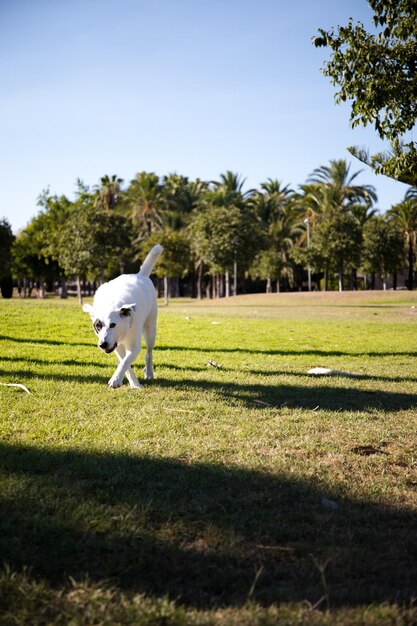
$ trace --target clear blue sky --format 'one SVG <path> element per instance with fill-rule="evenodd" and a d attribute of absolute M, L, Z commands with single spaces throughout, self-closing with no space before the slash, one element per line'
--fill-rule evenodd
<path fill-rule="evenodd" d="M 315 49 L 310 40 L 318 28 L 347 23 L 350 16 L 369 24 L 371 12 L 365 0 L 198 0 L 0 0 L 0 54 L 1 196 L 0 217 L 7 217 L 15 231 L 24 226 L 37 213 L 36 198 L 44 188 L 73 197 L 77 177 L 90 185 L 98 184 L 100 176 L 116 174 L 129 182 L 139 170 L 154 171 L 161 176 L 173 172 L 193 178 L 212 180 L 228 169 L 247 177 L 247 187 L 255 187 L 271 176 L 297 189 L 315 168 L 342 157 L 352 162 L 351 171 L 364 170 L 357 182 L 376 185 L 381 212 L 403 199 L 407 186 L 374 174 L 345 151 L 348 145 L 366 145 L 377 151 L 381 148 L 373 129 L 350 130 L 348 107 L 334 105 L 334 88 L 319 70 L 329 52 Z"/>

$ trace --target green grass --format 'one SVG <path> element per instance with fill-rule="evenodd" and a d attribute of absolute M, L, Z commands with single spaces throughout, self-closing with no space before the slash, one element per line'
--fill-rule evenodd
<path fill-rule="evenodd" d="M 0 301 L 0 382 L 26 384 L 30 395 L 14 387 L 0 386 L 0 558 L 4 564 L 0 576 L 0 624 L 276 624 L 280 625 L 411 624 L 417 622 L 413 600 L 417 594 L 416 439 L 417 379 L 417 297 L 412 293 L 282 294 L 271 296 L 248 296 L 216 302 L 176 301 L 160 309 L 158 344 L 154 354 L 156 379 L 137 390 L 106 388 L 117 360 L 98 351 L 88 317 L 74 301 Z M 355 378 L 309 376 L 307 370 L 318 365 L 356 374 Z M 144 366 L 141 354 L 135 369 Z"/>

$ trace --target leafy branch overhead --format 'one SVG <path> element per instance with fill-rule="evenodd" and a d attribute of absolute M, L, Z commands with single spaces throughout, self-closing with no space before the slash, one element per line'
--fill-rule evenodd
<path fill-rule="evenodd" d="M 347 26 L 339 26 L 328 31 L 319 28 L 319 35 L 312 38 L 315 47 L 328 47 L 331 51 L 331 59 L 325 63 L 322 71 L 338 89 L 335 95 L 336 103 L 351 101 L 350 123 L 352 127 L 373 125 L 380 138 L 391 142 L 391 150 L 370 156 L 366 150 L 352 149 L 352 153 L 376 171 L 408 184 L 417 185 L 417 147 L 414 141 L 405 139 L 406 134 L 414 128 L 417 120 L 417 3 L 413 0 L 368 0 L 374 14 L 373 19 L 374 33 L 368 32 L 360 22 L 355 24 L 351 18 Z"/>

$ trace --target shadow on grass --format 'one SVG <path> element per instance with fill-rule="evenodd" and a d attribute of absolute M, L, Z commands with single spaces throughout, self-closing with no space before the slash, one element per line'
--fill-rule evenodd
<path fill-rule="evenodd" d="M 327 357 L 336 356 L 362 357 L 360 356 L 372 357 L 407 356 L 412 357 L 417 356 L 417 350 L 403 351 L 352 351 L 326 350 L 306 348 L 294 349 L 259 349 L 236 347 L 231 347 L 227 348 L 214 346 L 209 348 L 201 347 L 167 346 L 156 346 L 155 351 L 167 351 L 178 352 L 176 351 L 199 352 L 213 354 L 233 353 L 252 354 L 271 356 L 300 356 L 307 355 Z"/>
<path fill-rule="evenodd" d="M 226 374 L 240 373 L 266 377 L 280 377 L 278 376 L 288 377 L 303 378 L 307 377 L 312 378 L 307 372 L 300 372 L 281 369 L 277 370 L 248 369 L 244 368 L 240 369 L 221 366 L 219 369 Z M 356 374 L 350 368 L 350 376 L 345 377 L 358 380 L 372 380 L 376 381 L 397 383 L 406 382 L 417 382 L 417 377 L 399 376 L 386 376 L 362 374 Z M 155 369 L 165 369 L 172 370 L 184 373 L 188 371 L 199 372 L 209 371 L 209 366 L 181 366 L 162 362 L 157 365 Z M 329 378 L 329 376 L 322 376 L 322 379 Z M 316 380 L 321 377 L 315 376 Z M 100 363 L 98 366 L 103 367 Z"/>
<path fill-rule="evenodd" d="M 315 604 L 324 595 L 332 606 L 388 601 L 406 602 L 414 595 L 417 572 L 417 518 L 414 512 L 351 499 L 313 480 L 206 464 L 193 464 L 121 454 L 45 450 L 39 448 L 1 444 L 0 449 L 2 504 L 0 510 L 0 544 L 2 560 L 16 570 L 28 565 L 33 577 L 46 579 L 53 587 L 63 585 L 69 577 L 97 581 L 108 580 L 119 589 L 158 595 L 166 594 L 189 606 L 205 607 L 234 605 L 245 601 L 250 596 L 265 605 L 273 602 L 307 600 Z M 339 509 L 326 508 L 329 501 L 337 501 Z"/>
<path fill-rule="evenodd" d="M 357 387 L 354 379 L 350 379 L 349 386 L 336 386 L 337 378 L 332 378 L 331 383 L 319 385 L 316 378 L 313 385 L 306 385 L 235 383 L 225 378 L 219 381 L 185 378 L 174 380 L 158 376 L 156 380 L 151 382 L 142 380 L 141 368 L 136 367 L 140 382 L 159 387 L 187 391 L 195 391 L 205 394 L 220 395 L 226 403 L 238 402 L 263 410 L 262 402 L 277 408 L 284 407 L 311 410 L 318 408 L 333 411 L 366 411 L 373 410 L 393 412 L 417 408 L 417 394 L 410 393 L 378 390 L 364 390 Z M 24 382 L 28 384 L 32 380 L 41 379 L 85 384 L 99 383 L 106 387 L 108 379 L 114 370 L 115 364 L 108 365 L 108 375 L 82 374 L 73 374 L 63 371 L 59 373 L 51 372 L 33 372 L 29 369 L 14 372 L 0 369 L 0 375 L 8 382 Z"/>
<path fill-rule="evenodd" d="M 246 384 L 232 383 L 228 381 L 211 381 L 191 379 L 184 379 L 174 381 L 158 377 L 152 384 L 163 387 L 172 387 L 183 390 L 194 390 L 219 394 L 227 401 L 231 399 L 245 403 L 249 402 L 253 408 L 255 400 L 266 402 L 276 407 L 300 408 L 310 410 L 317 408 L 334 411 L 359 411 L 376 409 L 380 411 L 387 411 L 392 412 L 411 409 L 417 406 L 417 394 L 399 392 L 375 391 L 358 389 L 353 381 L 350 388 L 342 386 L 336 386 L 334 378 L 329 386 L 315 384 L 315 386 L 279 384 L 275 385 L 261 384 Z"/>
<path fill-rule="evenodd" d="M 23 363 L 27 365 L 39 365 L 43 366 L 58 365 L 70 366 L 85 367 L 109 368 L 110 367 L 109 363 L 94 361 L 89 361 L 65 358 L 61 359 L 40 358 L 26 357 L 7 357 L 1 356 L 1 362 L 18 363 Z"/>
<path fill-rule="evenodd" d="M 363 356 L 379 358 L 393 356 L 402 356 L 413 357 L 417 356 L 417 350 L 401 351 L 352 351 L 326 350 L 306 348 L 294 349 L 258 349 L 239 347 L 204 347 L 180 346 L 176 345 L 172 346 L 156 346 L 155 351 L 186 352 L 194 352 L 208 354 L 238 353 L 245 354 L 252 354 L 270 356 L 299 356 L 308 355 L 320 357 L 336 357 L 340 356 L 359 357 Z M 72 346 L 96 347 L 96 343 L 92 341 L 88 342 L 57 340 L 38 338 L 33 338 L 13 337 L 4 335 L 0 335 L 0 341 L 5 341 L 21 343 L 60 346 L 58 345 Z"/>
<path fill-rule="evenodd" d="M 14 343 L 21 343 L 34 344 L 45 345 L 58 346 L 62 345 L 69 346 L 80 346 L 91 347 L 95 344 L 92 342 L 75 342 L 71 340 L 61 340 L 49 339 L 37 337 L 15 337 L 3 335 L 0 335 L 0 341 L 6 341 Z"/>
<path fill-rule="evenodd" d="M 94 361 L 89 361 L 65 358 L 61 359 L 46 359 L 29 357 L 7 356 L 1 356 L 1 362 L 6 363 L 23 363 L 27 366 L 35 365 L 48 366 L 53 365 L 76 366 L 81 368 L 90 367 L 94 367 L 107 370 L 110 377 L 112 366 L 116 366 L 116 361 L 109 359 L 104 362 Z M 305 378 L 308 373 L 279 369 L 281 370 L 244 369 L 226 367 L 220 366 L 221 371 L 226 374 L 231 374 L 239 372 L 264 377 L 275 377 L 279 376 L 288 377 Z M 356 374 L 351 370 L 352 378 L 359 380 L 370 380 L 395 383 L 410 382 L 417 382 L 417 377 L 401 376 L 386 376 L 362 374 Z M 188 372 L 206 372 L 211 370 L 208 364 L 196 366 L 187 365 L 181 366 L 170 363 L 160 362 L 155 367 L 155 369 L 164 369 L 187 373 Z M 77 376 L 74 378 L 80 382 L 102 382 L 101 376 Z M 141 366 L 140 357 L 134 367 L 140 372 Z M 11 375 L 6 370 L 0 371 L 0 375 Z M 27 376 L 29 379 L 35 375 L 29 372 Z M 59 379 L 65 379 L 65 373 Z"/>

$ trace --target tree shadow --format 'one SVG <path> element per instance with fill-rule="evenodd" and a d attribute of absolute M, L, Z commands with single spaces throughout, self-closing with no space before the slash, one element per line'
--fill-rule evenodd
<path fill-rule="evenodd" d="M 162 387 L 173 387 L 184 390 L 195 390 L 217 394 L 223 397 L 226 402 L 231 399 L 246 403 L 253 403 L 257 401 L 262 401 L 276 407 L 300 408 L 310 410 L 319 408 L 334 411 L 359 411 L 376 409 L 382 411 L 396 412 L 417 407 L 417 394 L 410 393 L 366 390 L 359 389 L 354 383 L 351 387 L 318 385 L 311 386 L 305 385 L 271 384 L 245 384 L 233 383 L 228 380 L 220 381 L 212 381 L 193 379 L 183 379 L 174 381 L 158 377 L 152 384 Z M 353 379 L 349 379 L 352 385 Z"/>
<path fill-rule="evenodd" d="M 307 372 L 293 371 L 281 369 L 273 370 L 251 369 L 241 369 L 228 367 L 221 365 L 218 369 L 227 374 L 240 372 L 241 373 L 265 377 L 277 377 L 281 376 L 285 377 L 304 378 L 308 377 L 313 378 Z M 346 377 L 357 380 L 369 380 L 398 383 L 407 382 L 417 382 L 417 377 L 399 376 L 385 376 L 365 374 L 357 374 L 350 371 Z M 209 365 L 193 366 L 182 366 L 164 362 L 160 362 L 154 369 L 165 369 L 184 372 L 190 371 L 199 372 L 209 371 Z M 315 380 L 321 379 L 328 379 L 330 375 L 323 375 L 319 376 L 314 376 Z M 337 378 L 337 375 L 331 375 L 333 378 Z M 216 369 L 215 365 L 212 369 Z"/>
<path fill-rule="evenodd" d="M 37 344 L 41 345 L 64 346 L 76 346 L 93 347 L 94 343 L 92 342 L 84 342 L 69 340 L 68 341 L 62 340 L 49 339 L 37 337 L 15 337 L 4 335 L 0 335 L 0 341 L 8 341 L 14 343 L 18 343 Z"/>
<path fill-rule="evenodd" d="M 229 347 L 227 348 L 214 346 L 210 348 L 201 347 L 183 346 L 161 346 L 157 345 L 154 351 L 169 351 L 173 352 L 182 351 L 198 353 L 220 354 L 235 353 L 264 355 L 267 356 L 303 356 L 308 355 L 320 357 L 338 357 L 342 356 L 355 357 L 374 357 L 379 358 L 393 356 L 404 356 L 413 357 L 417 356 L 417 350 L 403 351 L 354 351 L 326 350 L 306 348 L 294 349 L 259 349 L 236 347 Z"/>
<path fill-rule="evenodd" d="M 113 371 L 111 367 L 108 368 L 108 376 L 103 375 L 103 376 L 87 374 L 73 374 L 65 372 L 59 373 L 54 373 L 50 372 L 42 373 L 38 371 L 34 372 L 28 369 L 17 372 L 9 371 L 0 369 L 0 376 L 6 379 L 10 382 L 19 382 L 43 379 L 48 380 L 53 380 L 59 382 L 72 382 L 84 384 L 98 383 L 107 384 L 107 382 L 115 368 L 116 364 L 114 364 Z"/>
<path fill-rule="evenodd" d="M 167 595 L 187 605 L 198 607 L 229 606 L 243 603 L 250 597 L 265 605 L 273 602 L 307 600 L 315 604 L 324 594 L 332 606 L 390 601 L 407 602 L 415 594 L 417 570 L 417 518 L 415 512 L 353 499 L 314 480 L 207 464 L 198 464 L 121 454 L 49 450 L 25 446 L 0 444 L 0 468 L 4 490 L 0 512 L 0 544 L 2 560 L 16 570 L 28 566 L 33 577 L 46 579 L 52 586 L 64 585 L 70 575 L 77 580 L 109 581 L 120 589 L 155 595 Z"/>
<path fill-rule="evenodd" d="M 327 350 L 306 348 L 294 349 L 272 349 L 232 347 L 205 347 L 181 346 L 177 345 L 169 346 L 165 345 L 161 346 L 157 345 L 156 350 L 162 352 L 166 351 L 175 352 L 189 352 L 209 354 L 237 353 L 246 354 L 252 354 L 270 356 L 297 356 L 338 357 L 342 356 L 355 357 L 360 357 L 365 356 L 370 358 L 374 357 L 379 358 L 393 356 L 402 356 L 413 357 L 417 356 L 417 350 L 403 351 L 353 351 Z M 93 341 L 89 342 L 80 342 L 40 338 L 33 338 L 13 337 L 5 335 L 0 335 L 0 341 L 8 341 L 14 343 L 21 343 L 60 346 L 60 345 L 71 346 L 95 347 L 97 345 Z"/>
<path fill-rule="evenodd" d="M 194 379 L 182 377 L 180 381 L 161 377 L 156 368 L 157 378 L 153 381 L 141 381 L 142 383 L 155 385 L 162 388 L 173 388 L 188 391 L 198 391 L 204 394 L 220 395 L 226 403 L 231 401 L 243 403 L 259 410 L 263 409 L 262 403 L 266 403 L 274 407 L 300 408 L 308 410 L 319 409 L 335 411 L 365 411 L 373 410 L 393 412 L 417 408 L 417 394 L 391 391 L 359 389 L 355 382 L 355 378 L 345 380 L 347 386 L 336 386 L 334 377 L 330 385 L 317 385 L 317 377 L 312 385 L 267 384 L 230 382 L 230 377 L 219 380 Z M 104 387 L 116 364 L 116 362 L 98 365 L 108 372 L 102 375 L 89 374 L 81 372 L 76 374 L 64 371 L 58 373 L 49 371 L 43 372 L 38 371 L 34 372 L 27 368 L 16 372 L 0 369 L 0 375 L 10 381 L 25 382 L 35 379 L 44 379 L 62 382 L 75 382 L 81 384 L 101 383 Z M 141 367 L 138 363 L 135 368 L 141 377 Z M 206 368 L 193 368 L 198 373 L 206 370 Z M 32 359 L 28 359 L 26 364 L 30 365 Z M 79 363 L 80 367 L 88 364 Z"/>
<path fill-rule="evenodd" d="M 61 359 L 40 358 L 26 357 L 22 357 L 12 356 L 14 357 L 1 356 L 1 362 L 17 363 L 21 363 L 46 366 L 51 365 L 60 365 L 69 366 L 86 367 L 109 368 L 109 364 L 107 363 L 95 361 L 89 361 L 65 358 Z"/>

